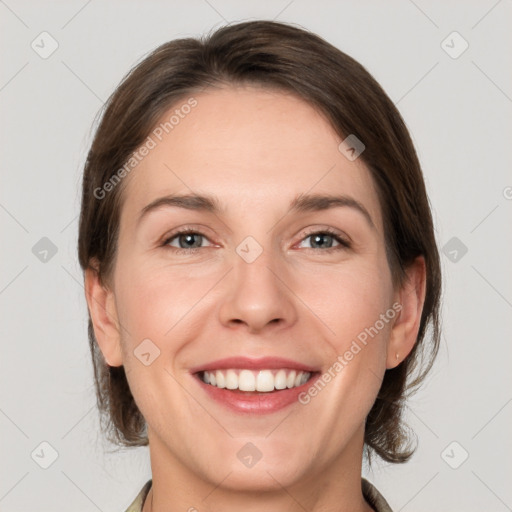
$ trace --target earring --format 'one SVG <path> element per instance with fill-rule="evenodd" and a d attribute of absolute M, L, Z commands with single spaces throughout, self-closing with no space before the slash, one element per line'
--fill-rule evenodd
<path fill-rule="evenodd" d="M 396 359 L 399 360 L 399 355 L 400 354 L 396 353 Z"/>

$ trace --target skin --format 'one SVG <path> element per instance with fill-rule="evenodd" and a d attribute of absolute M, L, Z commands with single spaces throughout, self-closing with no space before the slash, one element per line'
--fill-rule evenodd
<path fill-rule="evenodd" d="M 95 271 L 86 271 L 86 295 L 98 342 L 108 365 L 124 365 L 134 398 L 147 421 L 153 485 L 143 511 L 188 510 L 193 507 L 200 511 L 372 511 L 361 494 L 361 471 L 365 418 L 373 405 L 386 369 L 398 365 L 413 348 L 418 332 L 425 291 L 425 266 L 421 256 L 408 270 L 408 279 L 400 290 L 393 287 L 385 251 L 382 216 L 375 186 L 361 158 L 351 162 L 337 149 L 342 139 L 313 107 L 293 95 L 250 86 L 210 89 L 194 96 L 199 104 L 162 140 L 126 178 L 117 257 L 111 284 L 102 287 Z M 206 362 L 233 355 L 286 357 L 327 370 L 365 328 L 374 324 L 397 301 L 403 308 L 307 406 L 297 403 L 274 413 L 256 416 L 234 413 L 208 398 L 188 369 Z M 356 209 L 344 207 L 312 212 L 286 214 L 292 199 L 304 193 L 346 194 L 358 200 L 370 212 L 374 229 Z M 224 212 L 216 214 L 173 207 L 151 212 L 137 225 L 140 210 L 156 198 L 171 193 L 192 193 L 216 195 Z M 175 237 L 171 247 L 159 246 L 179 227 L 188 226 L 205 235 L 197 252 L 174 253 L 181 239 Z M 147 337 L 160 349 L 160 355 L 147 367 L 134 356 L 133 351 Z M 309 231 L 321 232 L 328 226 L 353 242 L 349 249 L 326 237 L 323 247 L 315 246 Z M 248 264 L 235 250 L 247 236 L 252 236 L 264 250 L 254 262 Z M 260 462 L 247 469 L 236 454 L 249 441 L 263 454 Z M 338 249 L 327 253 L 326 243 Z M 168 119 L 176 105 L 162 119 Z"/>

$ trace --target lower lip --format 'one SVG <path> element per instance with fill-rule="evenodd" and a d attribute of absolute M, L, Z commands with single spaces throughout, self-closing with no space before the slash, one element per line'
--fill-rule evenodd
<path fill-rule="evenodd" d="M 304 384 L 298 387 L 270 392 L 242 392 L 238 390 L 231 390 L 224 388 L 220 388 L 206 383 L 196 374 L 194 377 L 210 398 L 228 408 L 238 413 L 265 414 L 276 412 L 298 402 L 298 396 L 309 388 L 317 379 L 321 375 L 315 372 L 310 379 Z"/>

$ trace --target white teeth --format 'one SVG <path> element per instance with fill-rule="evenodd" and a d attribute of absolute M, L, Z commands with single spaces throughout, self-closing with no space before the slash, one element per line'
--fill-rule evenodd
<path fill-rule="evenodd" d="M 270 370 L 264 370 L 258 372 L 256 383 L 256 390 L 260 392 L 269 392 L 274 390 L 275 382 L 274 384 L 275 379 Z"/>
<path fill-rule="evenodd" d="M 268 392 L 301 386 L 309 380 L 311 373 L 307 372 L 283 369 L 275 370 L 266 370 L 254 371 L 246 369 L 230 369 L 226 370 L 204 371 L 201 377 L 205 383 L 221 388 L 251 392 L 251 391 Z"/>
<path fill-rule="evenodd" d="M 255 391 L 256 387 L 255 377 L 251 371 L 247 370 L 242 370 L 238 377 L 238 388 L 242 391 Z"/>
<path fill-rule="evenodd" d="M 287 382 L 286 374 L 285 370 L 279 370 L 276 375 L 274 379 L 274 383 L 275 389 L 282 390 L 280 389 L 284 389 L 288 386 L 286 384 Z"/>
<path fill-rule="evenodd" d="M 288 374 L 287 379 L 287 387 L 290 388 L 294 387 L 296 375 L 296 372 L 293 370 Z"/>
<path fill-rule="evenodd" d="M 220 388 L 224 388 L 226 387 L 225 378 L 224 374 L 220 371 L 219 370 L 215 372 L 216 380 L 216 386 Z"/>
<path fill-rule="evenodd" d="M 238 377 L 235 371 L 233 370 L 227 370 L 226 374 L 225 375 L 225 380 L 226 388 L 229 389 L 238 389 Z"/>

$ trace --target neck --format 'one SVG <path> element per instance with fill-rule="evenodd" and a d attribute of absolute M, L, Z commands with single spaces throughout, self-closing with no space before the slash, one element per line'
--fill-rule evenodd
<path fill-rule="evenodd" d="M 233 474 L 219 475 L 218 482 L 210 481 L 193 472 L 173 455 L 157 436 L 148 431 L 153 485 L 144 503 L 143 512 L 167 512 L 177 510 L 196 512 L 233 512 L 241 510 L 245 512 L 258 512 L 262 510 L 270 510 L 278 512 L 330 511 L 335 512 L 369 512 L 373 511 L 362 495 L 361 485 L 362 437 L 349 444 L 346 450 L 332 462 L 299 479 L 291 485 L 283 486 L 268 472 L 267 486 L 256 490 L 229 484 Z"/>

